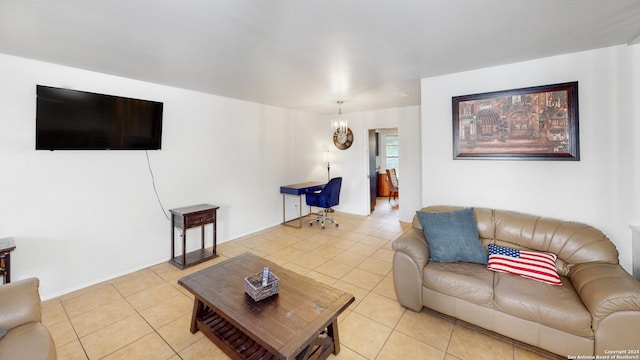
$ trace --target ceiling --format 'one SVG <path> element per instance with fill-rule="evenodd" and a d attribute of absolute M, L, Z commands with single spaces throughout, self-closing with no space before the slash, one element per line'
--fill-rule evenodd
<path fill-rule="evenodd" d="M 343 112 L 349 112 L 420 104 L 420 78 L 615 45 L 640 43 L 640 0 L 352 0 L 127 0 L 0 0 L 0 53 L 28 58 L 255 102 L 321 114 L 337 113 L 336 100 L 344 100 Z"/>

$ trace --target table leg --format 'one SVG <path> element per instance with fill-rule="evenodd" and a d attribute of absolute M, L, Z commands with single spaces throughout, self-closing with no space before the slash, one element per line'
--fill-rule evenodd
<path fill-rule="evenodd" d="M 286 218 L 285 195 L 286 194 L 282 193 L 282 208 L 283 220 L 282 224 L 285 224 L 286 220 Z"/>
<path fill-rule="evenodd" d="M 212 249 L 213 255 L 216 255 L 217 253 L 217 212 L 218 211 L 214 210 L 213 215 L 213 244 Z"/>
<path fill-rule="evenodd" d="M 171 233 L 171 252 L 170 259 L 174 259 L 175 255 L 175 225 L 174 216 L 176 216 L 172 214 Z"/>
<path fill-rule="evenodd" d="M 11 274 L 11 266 L 10 262 L 11 258 L 10 253 L 8 253 L 5 258 L 5 264 L 6 268 L 5 277 L 5 283 L 10 283 L 11 281 L 10 272 Z"/>
<path fill-rule="evenodd" d="M 204 249 L 205 247 L 205 224 L 201 225 L 201 249 Z"/>
<path fill-rule="evenodd" d="M 327 335 L 333 339 L 334 347 L 334 352 L 333 352 L 336 356 L 340 351 L 340 345 L 338 327 L 338 322 L 337 318 L 333 320 L 333 321 L 327 328 Z"/>
<path fill-rule="evenodd" d="M 301 207 L 302 203 L 301 196 L 303 195 L 298 195 L 299 201 L 299 205 L 298 209 L 299 211 L 298 224 L 297 226 L 292 224 L 289 223 L 291 223 L 295 220 L 297 220 L 295 218 L 291 220 L 287 221 L 286 220 L 286 214 L 285 193 L 282 193 L 283 199 L 283 220 L 282 225 L 298 228 L 302 228 L 302 217 L 303 219 Z"/>
<path fill-rule="evenodd" d="M 0 255 L 0 271 L 2 271 L 3 280 L 3 284 L 8 284 L 10 281 L 10 253 L 8 253 Z"/>
<path fill-rule="evenodd" d="M 299 200 L 299 205 L 298 209 L 299 213 L 299 226 L 301 229 L 302 225 L 302 217 L 303 219 L 302 212 L 302 207 L 301 209 L 302 201 L 302 195 L 300 195 L 298 196 Z"/>
<path fill-rule="evenodd" d="M 296 356 L 296 360 L 306 360 L 313 359 L 324 360 L 332 353 L 337 355 L 340 349 L 339 346 L 339 340 L 337 337 L 337 319 L 334 319 L 325 330 L 327 331 L 320 331 L 317 337 L 298 354 Z"/>
<path fill-rule="evenodd" d="M 182 258 L 182 262 L 183 270 L 186 266 L 186 230 L 183 226 L 182 230 L 181 234 L 182 234 Z M 183 218 L 183 225 L 185 221 Z"/>
<path fill-rule="evenodd" d="M 203 302 L 196 298 L 194 301 L 194 305 L 193 310 L 191 323 L 190 327 L 190 331 L 192 334 L 197 332 L 198 331 L 197 326 L 197 318 L 203 310 L 204 306 Z"/>

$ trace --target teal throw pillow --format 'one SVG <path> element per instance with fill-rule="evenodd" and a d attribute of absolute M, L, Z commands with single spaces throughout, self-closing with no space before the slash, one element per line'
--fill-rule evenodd
<path fill-rule="evenodd" d="M 430 254 L 429 259 L 435 262 L 465 262 L 483 264 L 487 264 L 487 253 L 479 239 L 476 220 L 474 210 L 470 208 L 461 210 L 442 212 L 428 212 L 416 211 L 417 215 L 424 232 L 428 245 Z"/>

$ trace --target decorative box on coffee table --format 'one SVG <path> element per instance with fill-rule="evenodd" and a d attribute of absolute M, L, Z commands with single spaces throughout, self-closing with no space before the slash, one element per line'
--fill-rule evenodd
<path fill-rule="evenodd" d="M 267 281 L 267 283 L 263 285 L 262 283 L 263 277 L 263 273 L 259 273 L 249 276 L 244 279 L 245 288 L 245 292 L 255 301 L 260 301 L 277 294 L 279 291 L 279 278 L 269 271 Z"/>

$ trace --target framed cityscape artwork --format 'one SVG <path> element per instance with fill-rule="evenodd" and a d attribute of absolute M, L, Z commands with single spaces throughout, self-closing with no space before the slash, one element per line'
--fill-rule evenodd
<path fill-rule="evenodd" d="M 453 121 L 453 159 L 548 160 L 579 160 L 578 82 L 565 83 L 453 97 L 452 99 Z"/>

